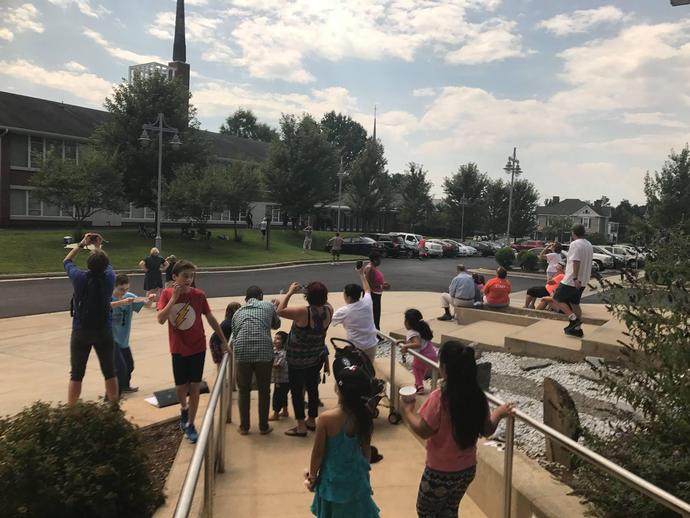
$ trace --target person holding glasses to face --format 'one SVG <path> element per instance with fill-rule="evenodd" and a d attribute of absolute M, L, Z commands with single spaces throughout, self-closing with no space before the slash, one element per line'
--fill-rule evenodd
<path fill-rule="evenodd" d="M 133 314 L 140 311 L 144 307 L 151 307 L 155 298 L 155 293 L 151 293 L 146 297 L 138 297 L 133 293 L 129 291 L 129 280 L 126 274 L 117 274 L 111 300 L 112 316 L 112 329 L 115 346 L 115 363 L 120 395 L 138 391 L 138 387 L 131 386 L 131 375 L 134 369 L 134 362 L 129 343 Z"/>

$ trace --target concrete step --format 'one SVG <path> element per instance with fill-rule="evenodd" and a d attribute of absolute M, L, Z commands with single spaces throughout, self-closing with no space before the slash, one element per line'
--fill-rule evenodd
<path fill-rule="evenodd" d="M 516 333 L 525 328 L 524 326 L 499 322 L 487 321 L 479 321 L 468 325 L 460 327 L 450 332 L 444 333 L 441 339 L 441 344 L 451 340 L 456 340 L 466 344 L 476 343 L 476 348 L 480 350 L 505 352 L 504 344 L 506 336 Z"/>
<path fill-rule="evenodd" d="M 477 322 L 486 321 L 497 323 L 519 326 L 528 326 L 535 323 L 539 320 L 534 317 L 526 315 L 515 314 L 509 313 L 508 308 L 502 309 L 489 309 L 467 308 L 456 308 L 455 313 L 458 323 L 465 325 L 470 325 Z"/>
<path fill-rule="evenodd" d="M 582 341 L 582 350 L 586 356 L 593 356 L 602 357 L 611 360 L 619 360 L 622 356 L 622 352 L 625 348 L 620 342 L 630 344 L 630 338 L 626 336 L 627 328 L 624 322 L 617 319 L 613 319 L 602 326 L 596 329 L 590 334 L 586 334 Z"/>
<path fill-rule="evenodd" d="M 567 317 L 563 314 L 550 311 L 542 311 L 513 305 L 503 308 L 458 308 L 456 311 L 459 323 L 466 324 L 479 320 L 490 320 L 501 322 L 514 324 L 529 325 L 536 319 L 546 319 L 563 321 L 567 321 Z M 581 307 L 583 311 L 582 321 L 586 324 L 601 326 L 613 318 L 603 305 L 583 304 Z"/>
<path fill-rule="evenodd" d="M 550 358 L 574 362 L 580 361 L 587 355 L 583 352 L 582 339 L 566 335 L 563 330 L 565 323 L 559 320 L 544 320 L 505 336 L 505 350 L 513 354 L 544 358 Z M 582 328 L 586 337 L 592 334 L 599 327 L 583 323 Z"/>

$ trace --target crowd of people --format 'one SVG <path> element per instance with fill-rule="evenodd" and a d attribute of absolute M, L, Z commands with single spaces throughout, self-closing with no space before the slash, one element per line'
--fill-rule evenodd
<path fill-rule="evenodd" d="M 167 324 L 173 378 L 180 407 L 180 429 L 192 444 L 199 438 L 195 425 L 207 346 L 202 314 L 214 332 L 208 343 L 213 361 L 219 364 L 232 345 L 236 366 L 241 436 L 251 433 L 250 392 L 258 390 L 258 432 L 264 436 L 274 431 L 270 423 L 291 417 L 287 402 L 290 396 L 295 425 L 284 432 L 287 436 L 304 438 L 314 431 L 314 442 L 309 469 L 305 474 L 305 486 L 315 493 L 311 511 L 317 516 L 379 516 L 369 480 L 370 464 L 382 458 L 371 445 L 374 428 L 371 409 L 373 365 L 380 342 L 381 293 L 389 287 L 379 267 L 380 257 L 373 253 L 368 264 L 356 264 L 357 281 L 343 286 L 343 305 L 336 311 L 329 302 L 329 291 L 322 282 L 292 283 L 284 296 L 266 302 L 262 289 L 255 285 L 246 289 L 244 305 L 234 302 L 227 306 L 222 324 L 213 316 L 204 292 L 194 287 L 196 267 L 190 261 L 162 257 L 155 247 L 144 261 L 146 297 L 138 297 L 130 291 L 128 276 L 113 271 L 98 234 L 89 233 L 64 259 L 64 267 L 73 285 L 71 363 L 68 404 L 76 404 L 91 347 L 96 351 L 105 382 L 106 400 L 116 403 L 122 393 L 136 391 L 130 382 L 135 363 L 128 343 L 133 314 L 156 303 L 158 324 Z M 410 350 L 439 363 L 442 382 L 416 412 L 414 402 L 402 401 L 402 411 L 412 431 L 427 441 L 427 459 L 416 502 L 419 517 L 455 516 L 462 497 L 475 475 L 477 439 L 494 432 L 500 420 L 512 411 L 511 405 L 503 405 L 492 412 L 478 383 L 474 349 L 457 342 L 448 342 L 439 349 L 433 344 L 433 332 L 420 311 L 411 307 L 402 316 L 407 336 L 394 344 L 405 354 Z M 582 336 L 579 300 L 591 273 L 592 249 L 581 225 L 575 225 L 566 265 L 555 260 L 546 285 L 528 291 L 527 307 L 533 307 L 536 299 L 565 313 L 569 319 L 566 334 Z M 448 292 L 442 295 L 443 316 L 439 320 L 451 320 L 450 308 L 503 307 L 510 303 L 511 285 L 504 268 L 498 268 L 495 276 L 487 281 L 480 275 L 472 275 L 460 264 Z M 319 384 L 331 368 L 326 338 L 330 326 L 343 326 L 348 340 L 363 358 L 362 366 L 333 361 L 337 407 L 320 412 Z M 412 366 L 417 393 L 423 394 L 427 365 L 415 355 Z M 85 272 L 73 263 L 82 248 L 91 247 Z M 291 321 L 289 332 L 279 331 L 282 318 Z M 302 294 L 305 303 L 294 302 Z"/>

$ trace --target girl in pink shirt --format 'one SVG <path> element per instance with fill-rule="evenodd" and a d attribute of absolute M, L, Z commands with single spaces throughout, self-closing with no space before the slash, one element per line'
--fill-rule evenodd
<path fill-rule="evenodd" d="M 413 349 L 431 360 L 436 361 L 438 357 L 436 350 L 431 342 L 433 335 L 429 325 L 423 319 L 422 313 L 415 309 L 408 309 L 404 315 L 405 319 L 404 324 L 407 330 L 406 339 L 397 342 L 401 349 L 403 356 L 409 349 Z M 417 392 L 421 394 L 424 393 L 424 379 L 429 367 L 422 361 L 415 357 L 413 360 L 412 369 L 414 375 Z"/>
<path fill-rule="evenodd" d="M 427 452 L 426 465 L 420 484 L 416 505 L 418 516 L 422 518 L 457 516 L 459 504 L 475 475 L 476 463 L 476 443 L 480 435 L 489 436 L 495 431 L 501 419 L 512 413 L 512 404 L 505 404 L 490 412 L 487 399 L 478 384 L 474 349 L 456 341 L 450 341 L 443 345 L 440 351 L 440 373 L 444 381 L 441 387 L 432 392 L 416 414 L 414 402 L 402 404 L 402 411 L 411 429 L 423 439 L 427 439 Z"/>

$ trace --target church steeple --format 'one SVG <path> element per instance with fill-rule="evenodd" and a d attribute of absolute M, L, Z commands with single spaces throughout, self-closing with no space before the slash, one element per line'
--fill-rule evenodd
<path fill-rule="evenodd" d="M 184 0 L 177 0 L 175 28 L 173 55 L 172 61 L 176 62 L 186 63 L 185 23 Z"/>

